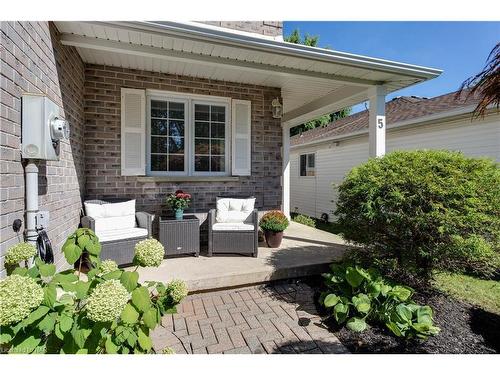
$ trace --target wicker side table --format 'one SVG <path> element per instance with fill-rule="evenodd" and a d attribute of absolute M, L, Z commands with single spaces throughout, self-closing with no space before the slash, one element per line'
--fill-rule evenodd
<path fill-rule="evenodd" d="M 199 219 L 193 215 L 185 215 L 182 220 L 177 220 L 172 217 L 160 217 L 159 222 L 159 239 L 165 249 L 165 256 L 184 254 L 194 254 L 196 257 L 199 256 L 200 240 Z"/>

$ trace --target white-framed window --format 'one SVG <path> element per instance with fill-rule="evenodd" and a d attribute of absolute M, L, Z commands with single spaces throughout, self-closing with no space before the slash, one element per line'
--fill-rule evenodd
<path fill-rule="evenodd" d="M 230 151 L 231 145 L 230 106 L 231 98 L 225 98 L 195 95 L 187 95 L 156 91 L 147 92 L 147 119 L 146 130 L 147 148 L 146 159 L 147 175 L 158 176 L 225 176 L 230 174 L 231 168 Z"/>
<path fill-rule="evenodd" d="M 304 177 L 314 177 L 315 175 L 315 154 L 313 153 L 310 153 L 306 154 L 301 154 L 300 156 L 299 171 L 299 176 Z"/>

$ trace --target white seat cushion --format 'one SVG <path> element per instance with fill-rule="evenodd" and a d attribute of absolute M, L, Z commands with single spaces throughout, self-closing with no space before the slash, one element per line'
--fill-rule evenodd
<path fill-rule="evenodd" d="M 105 242 L 119 240 L 127 239 L 131 238 L 148 236 L 148 232 L 146 228 L 141 228 L 135 227 L 137 228 L 128 228 L 109 230 L 96 231 L 96 234 L 99 238 L 99 242 Z"/>
<path fill-rule="evenodd" d="M 251 224 L 241 223 L 242 222 L 238 223 L 215 223 L 211 228 L 215 231 L 253 231 L 255 227 Z"/>
<path fill-rule="evenodd" d="M 248 221 L 254 209 L 255 202 L 255 198 L 242 199 L 230 198 L 217 198 L 217 206 L 216 223 L 240 223 Z"/>

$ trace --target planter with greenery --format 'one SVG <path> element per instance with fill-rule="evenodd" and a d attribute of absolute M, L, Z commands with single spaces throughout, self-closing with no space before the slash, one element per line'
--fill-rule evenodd
<path fill-rule="evenodd" d="M 320 295 L 320 303 L 326 307 L 338 325 L 346 325 L 348 329 L 357 332 L 364 331 L 370 323 L 384 326 L 397 337 L 408 338 L 417 338 L 424 339 L 439 332 L 439 328 L 433 325 L 433 310 L 428 306 L 421 306 L 411 300 L 413 290 L 408 287 L 391 283 L 385 279 L 374 269 L 365 269 L 353 264 L 331 264 L 331 272 L 323 275 L 327 290 Z"/>
<path fill-rule="evenodd" d="M 166 201 L 168 206 L 174 210 L 176 219 L 183 219 L 184 210 L 189 206 L 192 196 L 188 193 L 186 193 L 181 190 L 177 190 L 175 193 L 168 195 Z"/>
<path fill-rule="evenodd" d="M 263 215 L 261 219 L 259 224 L 261 228 L 264 232 L 266 242 L 269 247 L 274 248 L 278 248 L 282 241 L 283 235 L 283 231 L 288 227 L 289 221 L 287 217 L 280 211 L 276 210 L 274 211 L 270 211 Z"/>
<path fill-rule="evenodd" d="M 137 270 L 138 266 L 157 266 L 159 256 L 163 257 L 164 251 L 155 240 L 146 240 L 136 248 L 135 271 L 120 270 L 114 262 L 108 260 L 101 262 L 99 258 L 100 246 L 96 236 L 91 230 L 82 228 L 69 237 L 63 248 L 64 257 L 71 264 L 77 260 L 85 248 L 94 267 L 86 275 L 74 270 L 57 272 L 54 264 L 46 264 L 36 257 L 32 268 L 18 267 L 11 271 L 8 277 L 0 282 L 0 344 L 3 350 L 13 353 L 154 353 L 150 332 L 161 323 L 162 315 L 175 313 L 177 304 L 187 295 L 186 285 L 179 280 L 167 284 L 151 281 L 140 284 Z"/>
<path fill-rule="evenodd" d="M 500 263 L 500 171 L 497 164 L 491 160 L 467 158 L 462 153 L 447 151 L 396 151 L 379 158 L 375 158 L 351 170 L 339 188 L 336 214 L 345 239 L 363 246 L 373 261 L 382 263 L 393 262 L 397 267 L 417 275 L 425 280 L 430 278 L 433 270 L 445 270 L 465 272 L 491 278 L 498 274 Z"/>

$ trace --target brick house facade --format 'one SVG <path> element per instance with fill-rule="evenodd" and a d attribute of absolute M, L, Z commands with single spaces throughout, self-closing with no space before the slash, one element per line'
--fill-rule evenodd
<path fill-rule="evenodd" d="M 56 249 L 55 256 L 56 263 L 60 268 L 64 263 L 59 251 L 60 246 L 66 238 L 78 225 L 80 217 L 81 198 L 84 194 L 84 118 L 83 103 L 84 65 L 75 48 L 61 45 L 58 40 L 58 32 L 54 24 L 46 22 L 1 22 L 0 28 L 1 34 L 1 115 L 0 159 L 1 163 L 0 194 L 0 277 L 4 276 L 4 258 L 6 250 L 19 241 L 12 229 L 12 223 L 16 218 L 24 221 L 25 197 L 24 163 L 20 154 L 21 132 L 21 96 L 23 92 L 44 93 L 62 108 L 71 128 L 71 140 L 62 142 L 61 160 L 57 161 L 37 161 L 39 172 L 39 210 L 50 210 L 50 227 L 48 234 Z"/>
<path fill-rule="evenodd" d="M 39 209 L 50 211 L 50 227 L 48 233 L 55 250 L 56 263 L 59 268 L 66 266 L 59 250 L 66 237 L 78 227 L 83 199 L 89 198 L 110 197 L 128 197 L 137 199 L 137 209 L 159 214 L 165 211 L 164 201 L 166 194 L 180 188 L 193 193 L 193 207 L 199 212 L 214 207 L 216 195 L 254 195 L 258 209 L 275 209 L 281 206 L 281 132 L 280 121 L 272 118 L 271 99 L 280 96 L 280 89 L 253 85 L 218 81 L 159 73 L 85 64 L 75 48 L 60 44 L 57 27 L 51 22 L 1 22 L 1 119 L 0 248 L 0 277 L 5 276 L 4 257 L 7 249 L 19 241 L 12 229 L 14 219 L 24 220 L 25 202 L 24 164 L 20 155 L 21 131 L 21 96 L 23 92 L 44 93 L 62 108 L 71 128 L 71 140 L 62 142 L 60 161 L 39 161 Z M 246 177 L 195 179 L 179 182 L 151 177 L 120 176 L 120 91 L 122 87 L 160 90 L 222 96 L 251 101 L 252 107 L 252 174 Z M 281 23 L 256 22 L 221 23 L 221 26 L 276 36 L 283 31 Z"/>

